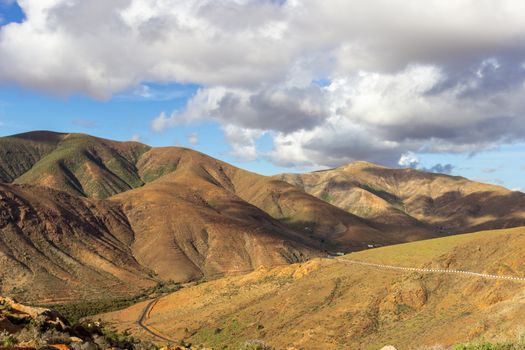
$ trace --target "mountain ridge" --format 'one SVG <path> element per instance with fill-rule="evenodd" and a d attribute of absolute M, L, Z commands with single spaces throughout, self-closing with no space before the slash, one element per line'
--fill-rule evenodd
<path fill-rule="evenodd" d="M 191 149 L 176 147 L 155 148 L 136 142 L 119 142 L 86 135 L 39 131 L 0 138 L 0 193 L 3 199 L 0 211 L 0 231 L 5 239 L 0 241 L 0 271 L 2 280 L 15 281 L 17 276 L 24 281 L 22 290 L 15 290 L 15 283 L 4 283 L 0 292 L 35 299 L 48 298 L 54 294 L 57 298 L 88 297 L 92 289 L 107 289 L 109 285 L 121 286 L 109 292 L 119 296 L 128 284 L 130 292 L 163 281 L 185 282 L 247 272 L 255 269 L 305 261 L 312 258 L 458 233 L 462 224 L 468 231 L 483 226 L 507 227 L 525 225 L 521 193 L 490 192 L 487 187 L 460 178 L 455 185 L 471 191 L 446 192 L 451 177 L 373 166 L 365 161 L 317 173 L 269 176 L 258 175 Z M 488 192 L 499 196 L 494 206 L 485 205 Z M 69 282 L 60 284 L 60 291 L 51 291 L 52 282 L 61 278 Z M 64 259 L 77 267 L 63 273 Z M 31 290 L 30 285 L 46 286 L 40 294 Z M 419 192 L 423 187 L 437 196 L 425 197 Z M 130 268 L 138 278 L 127 276 Z M 123 266 L 115 266 L 115 261 L 123 262 Z M 87 248 L 83 241 L 92 242 Z M 55 254 L 41 254 L 45 250 Z M 75 284 L 81 289 L 75 293 Z"/>

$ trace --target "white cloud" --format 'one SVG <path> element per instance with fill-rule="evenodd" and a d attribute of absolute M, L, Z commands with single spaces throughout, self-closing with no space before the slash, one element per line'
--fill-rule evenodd
<path fill-rule="evenodd" d="M 232 155 L 239 160 L 244 161 L 251 161 L 256 159 L 259 155 L 256 146 L 256 141 L 265 133 L 260 130 L 247 129 L 243 128 L 233 125 L 225 125 L 223 128 L 226 137 L 228 141 L 232 148 Z"/>
<path fill-rule="evenodd" d="M 403 167 L 416 167 L 419 165 L 420 161 L 416 154 L 412 152 L 407 152 L 403 154 L 402 154 L 397 164 Z"/>
<path fill-rule="evenodd" d="M 151 126 L 152 129 L 157 132 L 162 132 L 166 130 L 168 128 L 173 127 L 177 124 L 177 120 L 176 115 L 177 114 L 173 113 L 169 116 L 170 117 L 166 116 L 165 112 L 161 112 L 158 117 L 157 117 L 152 121 Z"/>
<path fill-rule="evenodd" d="M 2 59 L 1 79 L 14 81 L 33 87 L 64 93 L 83 92 L 98 97 L 105 97 L 145 81 L 186 82 L 234 87 L 258 87 L 280 80 L 298 62 L 309 61 L 313 74 L 343 75 L 361 70 L 374 71 L 396 71 L 405 67 L 408 62 L 447 65 L 452 63 L 464 65 L 477 58 L 498 54 L 508 55 L 522 53 L 525 25 L 520 14 L 525 12 L 525 3 L 519 0 L 491 0 L 478 4 L 469 0 L 389 1 L 359 2 L 342 0 L 297 2 L 204 0 L 177 1 L 173 0 L 121 0 L 109 2 L 102 0 L 24 0 L 19 2 L 28 18 L 22 25 L 12 24 L 2 29 L 0 52 Z M 31 58 L 36 56 L 41 58 L 36 62 Z"/>
<path fill-rule="evenodd" d="M 199 143 L 199 139 L 197 133 L 191 133 L 187 138 L 188 142 L 192 145 L 197 145 Z"/>
<path fill-rule="evenodd" d="M 525 2 L 518 0 L 433 0 L 321 1 L 187 0 L 115 0 L 22 0 L 20 4 L 28 18 L 23 24 L 10 24 L 0 29 L 0 80 L 61 94 L 84 93 L 101 99 L 123 91 L 134 91 L 145 99 L 153 95 L 147 83 L 194 83 L 202 86 L 185 107 L 170 115 L 163 113 L 153 120 L 151 128 L 158 132 L 179 124 L 208 119 L 220 122 L 235 154 L 246 159 L 260 157 L 255 140 L 267 131 L 273 136 L 274 150 L 268 157 L 280 165 L 332 166 L 356 159 L 366 159 L 394 166 L 406 152 L 475 152 L 523 139 L 525 132 L 525 20 Z"/>
<path fill-rule="evenodd" d="M 130 140 L 136 142 L 140 142 L 141 140 L 141 136 L 138 134 L 133 134 Z"/>

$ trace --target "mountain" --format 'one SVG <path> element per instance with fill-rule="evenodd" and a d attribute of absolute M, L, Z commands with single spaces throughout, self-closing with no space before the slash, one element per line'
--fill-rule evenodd
<path fill-rule="evenodd" d="M 391 169 L 366 162 L 357 162 L 334 169 L 303 174 L 282 174 L 274 178 L 285 181 L 308 193 L 324 200 L 355 215 L 375 222 L 390 223 L 409 228 L 421 225 L 432 231 L 447 234 L 475 231 L 479 230 L 521 226 L 525 225 L 525 194 L 511 191 L 502 187 L 475 182 L 462 177 L 424 172 L 411 169 Z"/>
<path fill-rule="evenodd" d="M 110 295 L 125 295 L 156 284 L 152 277 L 153 271 L 141 266 L 135 259 L 129 246 L 135 237 L 126 218 L 114 204 L 107 202 L 89 200 L 51 189 L 27 185 L 16 185 L 0 184 L 0 292 L 5 295 L 18 296 L 31 300 L 39 300 L 44 302 L 48 299 L 66 301 L 81 298 L 104 298 Z"/>
<path fill-rule="evenodd" d="M 138 174 L 135 165 L 141 155 L 151 148 L 136 142 L 117 142 L 89 136 L 82 134 L 64 134 L 48 132 L 32 132 L 0 139 L 0 145 L 3 151 L 0 155 L 0 168 L 10 169 L 15 164 L 20 164 L 16 172 L 11 170 L 8 176 L 3 177 L 1 181 L 22 184 L 29 184 L 46 186 L 80 196 L 95 198 L 106 198 L 110 196 L 133 188 L 142 186 L 144 183 Z M 12 153 L 17 156 L 9 157 Z"/>
<path fill-rule="evenodd" d="M 308 262 L 269 269 L 263 268 L 242 276 L 232 276 L 185 288 L 162 298 L 153 304 L 145 302 L 120 311 L 98 316 L 121 330 L 127 329 L 137 336 L 155 339 L 136 323 L 145 309 L 149 310 L 142 323 L 157 333 L 176 341 L 183 339 L 189 343 L 217 348 L 234 348 L 247 340 L 260 339 L 277 349 L 364 349 L 377 350 L 390 343 L 399 349 L 431 348 L 436 345 L 448 346 L 473 340 L 490 340 L 513 339 L 520 333 L 519 325 L 525 322 L 525 290 L 523 281 L 488 278 L 457 273 L 411 271 L 351 263 L 354 261 L 420 269 L 445 269 L 462 270 L 495 275 L 525 278 L 525 266 L 523 262 L 523 248 L 525 244 L 525 227 L 511 229 L 464 234 L 356 252 L 336 259 L 314 259 Z"/>
<path fill-rule="evenodd" d="M 120 295 L 124 288 L 129 293 L 161 281 L 172 280 L 181 282 L 247 272 L 262 266 L 274 266 L 303 261 L 330 251 L 346 251 L 363 249 L 369 244 L 390 244 L 431 237 L 431 233 L 424 230 L 416 231 L 410 236 L 384 230 L 383 225 L 354 215 L 306 193 L 285 182 L 245 171 L 195 151 L 176 147 L 154 148 L 135 142 L 118 142 L 81 134 L 66 134 L 40 131 L 1 138 L 0 166 L 5 197 L 13 200 L 3 200 L 0 215 L 2 219 L 0 249 L 3 253 L 2 278 L 2 292 L 7 295 L 23 296 L 33 299 L 85 297 L 97 298 L 95 291 L 110 289 L 107 296 Z"/>
<path fill-rule="evenodd" d="M 428 238 L 484 227 L 507 227 L 522 224 L 523 195 L 498 187 L 479 184 L 465 179 L 406 170 L 392 170 L 365 163 L 357 163 L 333 170 L 308 174 L 268 177 L 249 172 L 190 149 L 175 147 L 154 148 L 137 142 L 119 142 L 86 135 L 39 131 L 0 138 L 0 177 L 2 198 L 0 210 L 0 277 L 3 281 L 0 293 L 34 299 L 98 298 L 96 291 L 108 290 L 108 297 L 134 293 L 141 289 L 163 281 L 183 282 L 249 272 L 262 266 L 277 266 L 300 262 L 332 252 L 346 252 Z"/>

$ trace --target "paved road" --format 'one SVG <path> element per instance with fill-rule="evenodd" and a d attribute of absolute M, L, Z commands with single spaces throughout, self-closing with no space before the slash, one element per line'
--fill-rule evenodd
<path fill-rule="evenodd" d="M 521 282 L 525 282 L 525 277 L 508 276 L 502 275 L 487 274 L 469 271 L 450 269 L 440 269 L 422 268 L 406 267 L 373 263 L 368 262 L 345 259 L 337 259 L 337 261 L 348 264 L 355 265 L 359 265 L 377 268 L 396 270 L 407 271 L 411 271 L 425 273 L 433 273 L 456 274 L 470 276 L 481 278 L 490 279 L 507 280 Z"/>
<path fill-rule="evenodd" d="M 146 324 L 146 322 L 149 317 L 152 310 L 159 300 L 159 297 L 150 301 L 144 308 L 139 316 L 137 321 L 137 325 L 143 329 L 148 333 L 161 340 L 166 341 L 169 343 L 173 343 L 177 341 L 168 337 L 164 335 L 153 327 Z"/>

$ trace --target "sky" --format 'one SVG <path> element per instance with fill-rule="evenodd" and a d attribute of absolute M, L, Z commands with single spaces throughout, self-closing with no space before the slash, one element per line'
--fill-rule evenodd
<path fill-rule="evenodd" d="M 360 1 L 336 0 L 89 0 L 0 0 L 0 136 L 35 130 L 81 132 L 117 140 L 135 140 L 155 146 L 187 146 L 243 168 L 265 174 L 308 171 L 333 168 L 359 159 L 391 167 L 408 167 L 463 176 L 517 190 L 525 190 L 525 20 L 525 3 L 521 0 L 393 0 Z"/>

